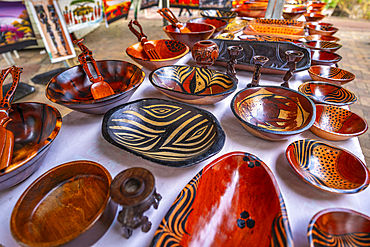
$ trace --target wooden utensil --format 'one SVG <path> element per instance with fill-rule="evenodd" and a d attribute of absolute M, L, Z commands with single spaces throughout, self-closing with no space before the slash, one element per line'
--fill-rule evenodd
<path fill-rule="evenodd" d="M 99 71 L 96 62 L 93 57 L 91 51 L 81 42 L 85 39 L 80 39 L 78 40 L 74 40 L 73 43 L 77 45 L 81 49 L 82 53 L 78 56 L 78 59 L 80 63 L 83 67 L 83 69 L 88 76 L 90 81 L 93 83 L 90 88 L 92 95 L 94 99 L 98 99 L 113 95 L 116 93 L 114 91 L 107 82 L 105 82 L 103 77 Z M 94 78 L 90 71 L 88 66 L 87 61 L 91 62 L 94 68 L 98 78 Z"/>
<path fill-rule="evenodd" d="M 181 33 L 191 33 L 191 31 L 180 22 L 179 22 L 175 16 L 171 11 L 171 10 L 167 8 L 163 8 L 157 11 L 163 18 L 164 18 L 170 22 L 173 26 L 178 28 Z"/>

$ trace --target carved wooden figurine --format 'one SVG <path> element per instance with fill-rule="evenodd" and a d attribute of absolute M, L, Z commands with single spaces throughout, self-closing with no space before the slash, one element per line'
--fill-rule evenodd
<path fill-rule="evenodd" d="M 285 75 L 283 79 L 284 82 L 280 85 L 289 88 L 289 81 L 293 75 L 296 69 L 296 64 L 304 57 L 304 53 L 299 51 L 291 50 L 289 50 L 285 52 L 287 63 L 288 61 L 287 66 L 289 69 Z"/>
<path fill-rule="evenodd" d="M 202 40 L 197 42 L 196 42 L 193 46 L 191 50 L 193 59 L 194 59 L 197 65 L 202 67 L 203 68 L 207 68 L 208 66 L 212 66 L 216 60 L 219 54 L 219 49 L 217 45 L 217 44 L 212 41 L 208 40 Z"/>
<path fill-rule="evenodd" d="M 254 87 L 259 86 L 259 82 L 261 73 L 261 69 L 264 64 L 269 60 L 268 58 L 264 56 L 256 55 L 257 56 L 253 56 L 254 64 L 255 62 L 255 67 L 253 76 L 252 81 L 251 83 L 247 84 L 247 87 Z"/>
<path fill-rule="evenodd" d="M 227 62 L 227 74 L 237 82 L 238 82 L 236 75 L 235 65 L 237 64 L 237 57 L 243 49 L 240 45 L 238 46 L 229 46 L 227 49 L 229 54 L 230 60 L 231 61 Z"/>

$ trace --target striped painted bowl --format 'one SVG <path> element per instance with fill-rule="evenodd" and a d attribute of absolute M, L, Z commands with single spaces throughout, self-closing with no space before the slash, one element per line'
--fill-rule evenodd
<path fill-rule="evenodd" d="M 311 41 L 303 42 L 304 46 L 312 50 L 318 50 L 330 52 L 335 52 L 341 48 L 342 46 L 341 44 L 334 42 L 317 40 L 313 40 Z"/>
<path fill-rule="evenodd" d="M 343 69 L 328 66 L 320 65 L 315 65 L 310 67 L 308 71 L 311 77 L 314 81 L 321 81 L 333 83 L 339 85 L 343 85 L 355 79 L 355 75 L 352 73 Z"/>

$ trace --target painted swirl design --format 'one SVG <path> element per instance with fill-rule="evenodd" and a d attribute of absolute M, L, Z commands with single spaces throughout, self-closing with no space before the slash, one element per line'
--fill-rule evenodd
<path fill-rule="evenodd" d="M 317 43 L 319 47 L 316 48 L 327 49 L 331 49 L 338 48 L 339 45 L 337 43 L 326 41 L 321 41 Z"/>
<path fill-rule="evenodd" d="M 332 67 L 331 67 L 328 75 L 326 72 L 318 74 L 321 76 L 334 79 L 351 79 L 353 78 L 353 74 L 349 72 L 338 68 Z"/>
<path fill-rule="evenodd" d="M 286 207 L 281 193 L 280 192 L 279 199 L 281 211 L 280 212 L 275 218 L 272 225 L 271 231 L 271 235 L 272 235 L 270 247 L 287 246 L 294 246 L 292 235 L 290 228 Z"/>
<path fill-rule="evenodd" d="M 351 92 L 341 87 L 335 85 L 331 86 L 327 84 L 322 86 L 322 90 L 326 93 L 322 93 L 320 89 L 322 85 L 318 84 L 306 84 L 301 86 L 299 90 L 299 91 L 316 101 L 321 102 L 328 104 L 346 104 L 355 102 L 357 99 L 355 95 Z M 320 93 L 315 93 L 318 91 Z"/>

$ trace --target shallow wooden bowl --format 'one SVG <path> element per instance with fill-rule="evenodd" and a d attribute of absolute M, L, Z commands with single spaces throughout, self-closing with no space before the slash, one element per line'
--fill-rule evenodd
<path fill-rule="evenodd" d="M 304 16 L 307 22 L 311 22 L 318 21 L 322 20 L 326 16 L 319 13 L 308 13 L 304 14 Z"/>
<path fill-rule="evenodd" d="M 329 27 L 317 25 L 307 25 L 308 31 L 310 35 L 316 35 L 314 34 L 323 35 L 333 35 L 340 29 L 333 27 Z"/>
<path fill-rule="evenodd" d="M 167 246 L 169 242 L 173 246 L 219 246 L 238 247 L 242 246 L 259 247 L 267 247 L 274 243 L 278 243 L 278 246 L 293 247 L 293 242 L 287 212 L 283 198 L 274 175 L 264 162 L 252 154 L 240 152 L 230 152 L 213 161 L 201 170 L 185 187 L 180 193 L 158 227 L 150 246 Z"/>
<path fill-rule="evenodd" d="M 0 190 L 4 190 L 24 181 L 38 169 L 45 157 L 52 143 L 58 134 L 62 124 L 62 119 L 61 115 L 57 109 L 49 105 L 41 103 L 17 103 L 12 105 L 12 112 L 9 114 L 12 121 L 8 124 L 7 129 L 12 131 L 14 135 L 14 145 L 12 161 L 10 166 L 0 172 Z"/>
<path fill-rule="evenodd" d="M 215 19 L 220 19 L 225 20 L 229 22 L 233 21 L 238 15 L 236 12 L 223 10 L 204 10 L 199 12 L 202 17 L 214 18 Z"/>
<path fill-rule="evenodd" d="M 234 114 L 241 124 L 251 133 L 256 136 L 267 140 L 278 141 L 287 139 L 289 136 L 298 134 L 310 128 L 315 120 L 315 108 L 314 104 L 308 97 L 301 93 L 294 90 L 282 87 L 267 86 L 255 87 L 242 90 L 235 95 L 231 103 L 231 108 Z"/>
<path fill-rule="evenodd" d="M 11 232 L 16 241 L 23 246 L 90 246 L 103 236 L 110 226 L 116 214 L 117 205 L 110 200 L 110 186 L 112 178 L 108 171 L 102 166 L 97 163 L 90 161 L 73 161 L 53 168 L 42 175 L 31 184 L 21 196 L 17 202 L 13 210 L 10 223 Z"/>
<path fill-rule="evenodd" d="M 310 67 L 308 71 L 311 77 L 314 81 L 321 81 L 333 83 L 339 85 L 343 85 L 355 79 L 355 75 L 348 71 L 339 68 L 321 65 L 315 65 Z"/>
<path fill-rule="evenodd" d="M 83 69 L 81 64 L 66 70 L 55 76 L 48 84 L 46 88 L 46 97 L 53 102 L 57 103 L 76 111 L 93 114 L 103 114 L 108 110 L 118 105 L 128 101 L 136 90 L 141 84 L 144 79 L 145 75 L 141 69 L 135 65 L 124 61 L 107 60 L 105 61 L 97 61 L 98 68 L 104 79 L 111 87 L 116 94 L 96 100 L 92 96 L 90 88 L 92 84 Z M 93 66 L 88 63 L 90 71 L 94 71 Z"/>
<path fill-rule="evenodd" d="M 149 76 L 149 78 L 153 86 L 168 97 L 190 104 L 213 104 L 222 100 L 235 91 L 237 87 L 237 83 L 231 78 L 229 76 L 216 71 L 203 68 L 186 66 L 178 66 L 174 65 L 172 66 L 162 67 L 152 72 Z"/>
<path fill-rule="evenodd" d="M 317 188 L 334 193 L 345 193 L 343 194 L 357 193 L 367 188 L 369 184 L 369 172 L 366 166 L 361 160 L 351 153 L 341 148 L 319 141 L 306 139 L 304 140 L 299 140 L 292 143 L 286 148 L 286 156 L 290 165 L 295 172 L 301 179 Z"/>
<path fill-rule="evenodd" d="M 314 65 L 323 65 L 330 66 L 335 64 L 341 61 L 342 57 L 339 55 L 335 53 L 322 50 L 311 50 L 311 64 Z"/>
<path fill-rule="evenodd" d="M 333 26 L 333 24 L 332 23 L 320 22 L 313 21 L 311 22 L 306 22 L 306 26 L 309 25 L 316 26 L 320 26 L 318 27 L 322 30 L 325 30 Z"/>
<path fill-rule="evenodd" d="M 102 131 L 103 137 L 110 143 L 124 150 L 143 158 L 162 165 L 174 167 L 184 167 L 193 165 L 214 155 L 222 149 L 225 141 L 225 135 L 219 122 L 210 112 L 182 103 L 158 99 L 142 99 L 113 108 L 106 113 L 103 120 Z"/>
<path fill-rule="evenodd" d="M 341 48 L 342 46 L 341 44 L 334 42 L 327 41 L 323 41 L 311 40 L 313 41 L 309 41 L 303 42 L 304 46 L 312 50 L 317 50 L 331 52 L 331 53 L 335 52 Z"/>
<path fill-rule="evenodd" d="M 149 70 L 154 70 L 160 67 L 174 64 L 189 52 L 190 48 L 185 44 L 181 42 L 174 40 L 163 39 L 161 40 L 150 40 L 149 43 L 153 44 L 157 53 L 162 59 L 149 59 L 140 42 L 133 45 L 129 46 L 126 50 L 127 55 L 136 62 Z"/>
<path fill-rule="evenodd" d="M 304 39 L 307 41 L 314 40 L 318 40 L 327 41 L 336 42 L 340 41 L 340 38 L 334 37 L 336 36 L 328 35 L 319 35 L 315 34 L 317 35 L 310 35 L 305 37 Z"/>
<path fill-rule="evenodd" d="M 284 19 L 292 20 L 296 20 L 305 13 L 306 13 L 307 10 L 306 7 L 301 6 L 293 7 L 287 6 L 289 7 L 284 7 L 282 16 L 283 16 Z"/>
<path fill-rule="evenodd" d="M 215 27 L 216 28 L 214 32 L 211 37 L 212 38 L 216 37 L 217 36 L 222 33 L 228 24 L 229 22 L 225 20 L 206 17 L 201 17 L 203 18 L 198 18 L 192 19 L 187 22 L 192 23 L 202 23 L 209 24 Z"/>

